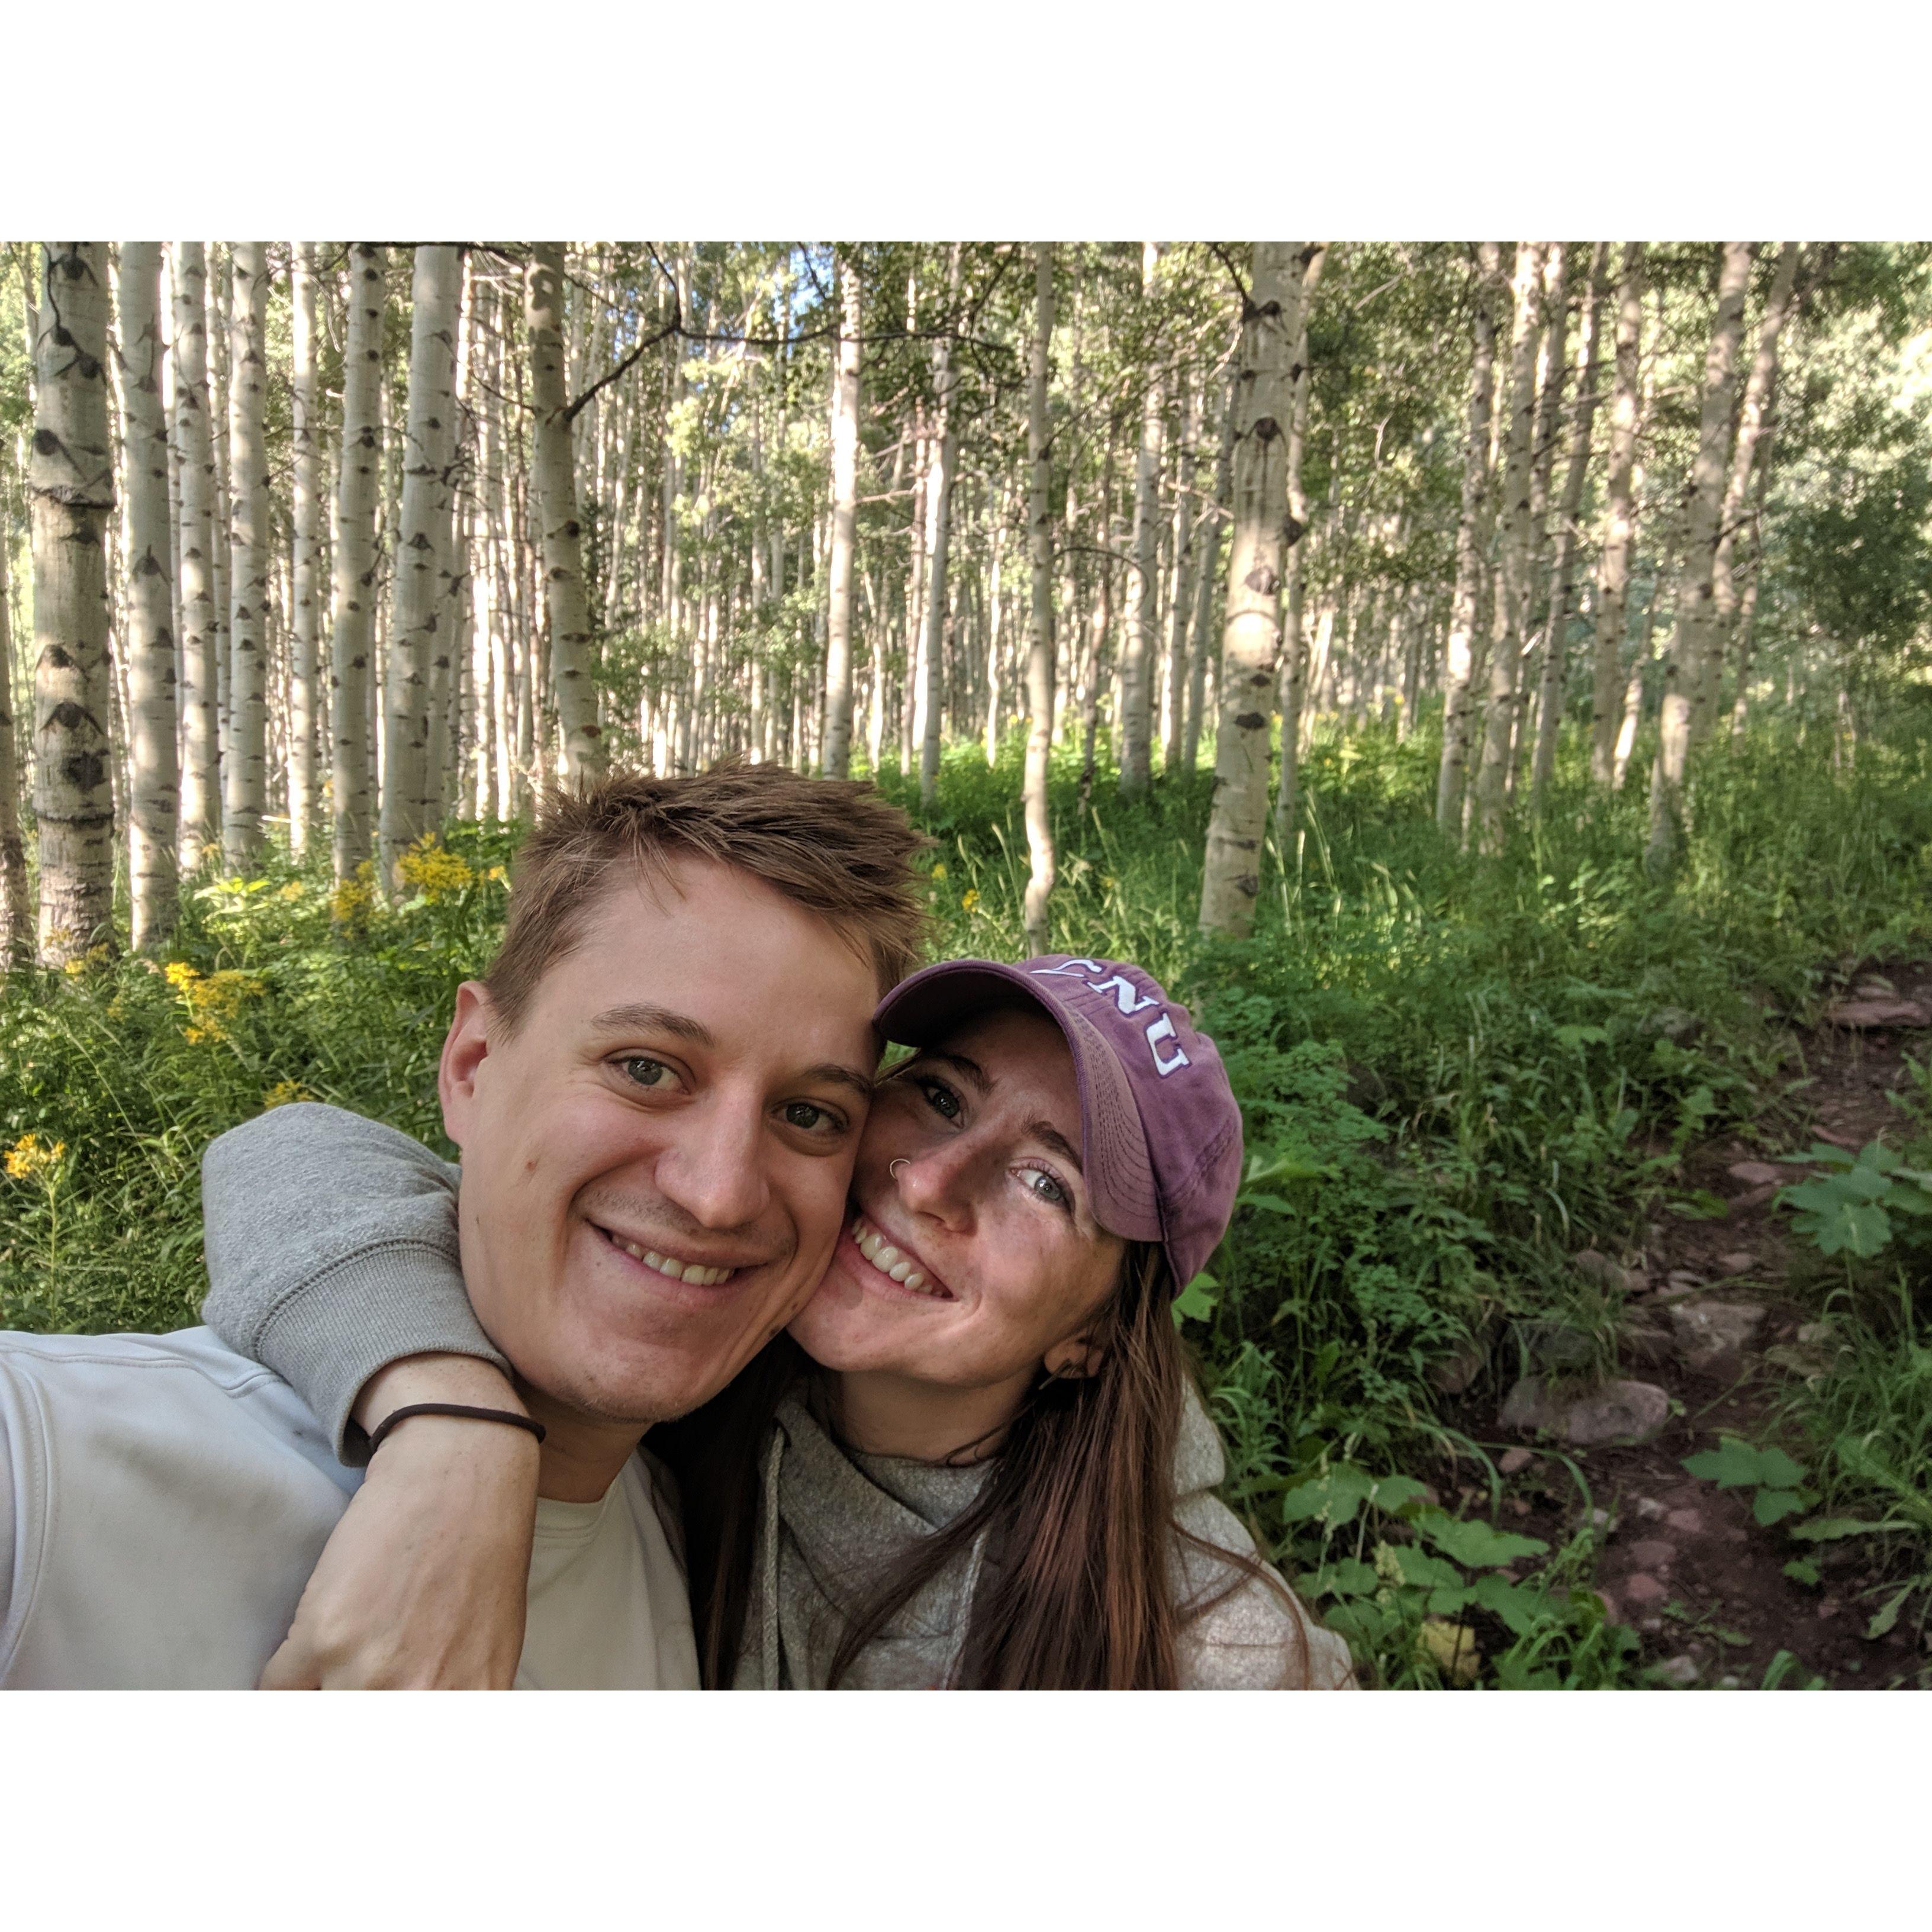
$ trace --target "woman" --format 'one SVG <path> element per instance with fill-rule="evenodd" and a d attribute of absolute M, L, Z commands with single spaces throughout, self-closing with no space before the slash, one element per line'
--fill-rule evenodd
<path fill-rule="evenodd" d="M 820 1288 L 784 1336 L 711 1405 L 650 1438 L 681 1484 L 695 1624 L 706 1684 L 740 1688 L 1344 1688 L 1352 1684 L 1346 1645 L 1311 1620 L 1213 1490 L 1225 1472 L 1220 1444 L 1188 1370 L 1169 1305 L 1225 1232 L 1241 1170 L 1240 1118 L 1216 1052 L 1160 987 L 1136 967 L 1053 956 L 1018 966 L 952 961 L 912 976 L 876 1016 L 884 1037 L 916 1050 L 880 1081 L 856 1162 L 851 1217 Z M 447 1527 L 460 1556 L 400 1539 L 420 1602 L 472 1588 L 478 1558 L 461 1546 L 471 1504 L 452 1503 Z M 496 1588 L 478 1600 L 514 1606 L 519 1552 L 500 1537 L 490 1546 Z M 215 1281 L 231 1344 L 246 1346 L 246 1283 Z M 363 1359 L 331 1363 L 317 1380 L 371 1375 L 387 1360 L 365 1340 Z M 354 1566 L 331 1577 L 337 1627 L 356 1618 Z M 507 1430 L 474 1430 L 466 1460 L 514 1454 Z M 478 1329 L 454 1324 L 428 1344 L 471 1352 L 488 1346 Z M 426 1346 L 419 1318 L 390 1355 Z M 262 1225 L 275 1225 L 274 1202 L 250 1202 Z"/>

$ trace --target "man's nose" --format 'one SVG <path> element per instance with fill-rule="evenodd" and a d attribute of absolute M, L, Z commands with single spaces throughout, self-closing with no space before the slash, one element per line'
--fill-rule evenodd
<path fill-rule="evenodd" d="M 722 1232 L 742 1227 L 758 1220 L 770 1199 L 764 1160 L 768 1143 L 761 1100 L 715 1093 L 680 1114 L 668 1143 L 657 1160 L 653 1175 L 659 1192 L 700 1226 Z"/>

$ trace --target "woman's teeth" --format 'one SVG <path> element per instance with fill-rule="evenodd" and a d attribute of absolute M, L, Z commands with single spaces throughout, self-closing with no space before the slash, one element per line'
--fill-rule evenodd
<path fill-rule="evenodd" d="M 672 1280 L 698 1286 L 716 1286 L 729 1280 L 736 1270 L 706 1267 L 698 1264 L 682 1262 L 610 1233 L 608 1238 L 620 1250 Z"/>
<path fill-rule="evenodd" d="M 952 1298 L 947 1291 L 935 1285 L 928 1286 L 927 1277 L 861 1216 L 854 1216 L 850 1231 L 855 1244 L 869 1263 L 896 1282 L 912 1291 L 939 1298 Z"/>

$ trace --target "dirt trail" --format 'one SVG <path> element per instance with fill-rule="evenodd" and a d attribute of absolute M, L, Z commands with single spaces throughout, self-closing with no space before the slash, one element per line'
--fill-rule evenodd
<path fill-rule="evenodd" d="M 1798 1036 L 1810 1085 L 1793 1098 L 1803 1111 L 1802 1126 L 1769 1150 L 1725 1139 L 1701 1148 L 1687 1162 L 1686 1190 L 1703 1190 L 1726 1204 L 1723 1216 L 1697 1220 L 1659 1212 L 1632 1282 L 1622 1332 L 1623 1373 L 1662 1388 L 1674 1400 L 1670 1420 L 1643 1444 L 1564 1450 L 1582 1468 L 1608 1532 L 1597 1582 L 1613 1615 L 1640 1633 L 1646 1664 L 1662 1665 L 1667 1681 L 1724 1688 L 1759 1686 L 1780 1650 L 1797 1660 L 1786 1683 L 1821 1678 L 1832 1688 L 1919 1687 L 1932 1675 L 1909 1628 L 1870 1640 L 1864 1634 L 1874 1607 L 1855 1544 L 1820 1545 L 1810 1552 L 1826 1573 L 1822 1586 L 1808 1588 L 1784 1576 L 1784 1564 L 1800 1552 L 1782 1530 L 1753 1520 L 1751 1489 L 1722 1490 L 1687 1472 L 1682 1460 L 1732 1434 L 1760 1445 L 1773 1440 L 1769 1414 L 1810 1355 L 1828 1280 L 1809 1255 L 1794 1254 L 1786 1217 L 1771 1206 L 1778 1188 L 1808 1171 L 1770 1162 L 1768 1154 L 1796 1152 L 1816 1138 L 1856 1149 L 1888 1129 L 1895 1143 L 1901 1118 L 1886 1094 L 1900 1084 L 1904 1055 L 1923 1060 L 1932 1038 L 1932 962 L 1868 969 L 1854 976 L 1838 1011 L 1864 1026 L 1822 1025 Z M 1574 1531 L 1583 1508 L 1569 1472 L 1527 1436 L 1502 1462 L 1509 1473 L 1501 1522 L 1557 1544 Z M 1750 1330 L 1738 1347 L 1719 1347 L 1725 1328 Z M 1498 1439 L 1492 1405 L 1484 1440 Z"/>

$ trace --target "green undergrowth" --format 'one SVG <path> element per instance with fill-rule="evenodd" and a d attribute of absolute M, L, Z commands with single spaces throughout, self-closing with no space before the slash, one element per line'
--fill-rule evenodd
<path fill-rule="evenodd" d="M 1434 827 L 1435 740 L 1370 728 L 1317 734 L 1292 849 L 1269 855 L 1251 939 L 1204 942 L 1195 926 L 1211 774 L 1156 779 L 1149 796 L 1124 800 L 1105 762 L 1086 800 L 1072 749 L 1055 760 L 1056 948 L 1140 961 L 1188 1002 L 1219 1044 L 1246 1118 L 1250 1168 L 1234 1227 L 1185 1307 L 1231 1447 L 1230 1498 L 1355 1650 L 1366 1682 L 1592 1686 L 1638 1681 L 1630 1634 L 1603 1622 L 1588 1529 L 1550 1549 L 1431 1500 L 1414 1474 L 1453 1454 L 1497 1492 L 1485 1450 L 1454 1418 L 1488 1415 L 1520 1364 L 1516 1339 L 1539 1322 L 1603 1328 L 1609 1318 L 1564 1260 L 1581 1247 L 1630 1244 L 1658 1202 L 1684 1196 L 1682 1154 L 1718 1132 L 1774 1148 L 1792 1078 L 1779 1021 L 1807 1016 L 1857 962 L 1922 951 L 1932 927 L 1932 722 L 1910 713 L 1846 762 L 1772 721 L 1702 759 L 1684 869 L 1674 892 L 1645 882 L 1642 786 L 1609 802 L 1590 796 L 1571 742 L 1544 812 L 1496 858 L 1465 856 Z M 98 962 L 74 975 L 17 974 L 0 998 L 0 1325 L 48 1329 L 164 1328 L 193 1320 L 201 1292 L 197 1160 L 209 1137 L 278 1100 L 314 1096 L 371 1112 L 441 1146 L 434 1072 L 455 986 L 487 961 L 500 928 L 514 828 L 458 824 L 404 906 L 334 906 L 327 880 L 278 852 L 256 880 L 199 884 L 166 962 Z M 1018 806 L 1019 743 L 1010 740 L 992 770 L 972 746 L 947 752 L 927 863 L 939 954 L 1018 955 L 1027 855 Z M 1444 1364 L 1474 1362 L 1474 1383 L 1456 1406 L 1438 1392 Z M 1932 1456 L 1919 1402 L 1918 1436 L 1886 1453 Z M 884 788 L 916 808 L 916 790 L 889 769 Z M 1577 1469 L 1577 1522 L 1591 1522 L 1587 1484 Z"/>

